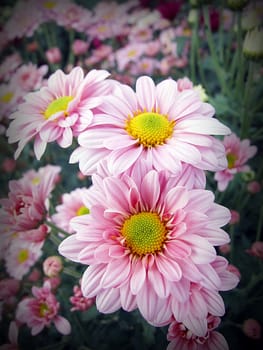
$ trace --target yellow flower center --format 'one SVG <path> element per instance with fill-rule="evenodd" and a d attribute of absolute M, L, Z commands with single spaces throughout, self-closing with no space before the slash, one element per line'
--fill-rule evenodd
<path fill-rule="evenodd" d="M 40 182 L 40 178 L 38 177 L 36 177 L 32 179 L 32 184 L 34 185 L 38 185 Z"/>
<path fill-rule="evenodd" d="M 172 136 L 174 126 L 175 122 L 168 120 L 167 116 L 158 113 L 152 112 L 143 112 L 127 120 L 126 130 L 130 136 L 139 140 L 139 144 L 141 144 L 145 147 L 152 147 L 164 144 L 166 140 Z"/>
<path fill-rule="evenodd" d="M 45 1 L 43 5 L 45 8 L 49 9 L 53 9 L 56 5 L 57 4 L 53 1 Z"/>
<path fill-rule="evenodd" d="M 235 164 L 236 159 L 237 161 L 237 157 L 236 155 L 232 153 L 229 153 L 226 155 L 228 163 L 228 168 L 230 169 L 234 168 Z"/>
<path fill-rule="evenodd" d="M 49 308 L 46 303 L 41 303 L 39 309 L 39 316 L 41 317 L 45 317 L 48 312 L 49 312 Z"/>
<path fill-rule="evenodd" d="M 17 258 L 19 263 L 21 264 L 25 262 L 27 259 L 28 261 L 29 255 L 29 251 L 26 249 L 22 249 L 18 254 Z"/>
<path fill-rule="evenodd" d="M 15 94 L 11 92 L 7 92 L 7 93 L 2 96 L 1 95 L 0 101 L 1 99 L 1 102 L 5 103 L 9 103 L 12 99 L 14 95 Z"/>
<path fill-rule="evenodd" d="M 163 246 L 166 236 L 167 230 L 165 224 L 161 221 L 159 216 L 157 213 L 149 212 L 140 212 L 142 213 L 135 214 L 126 219 L 121 229 L 121 234 L 125 237 L 127 246 L 131 251 L 134 254 L 141 256 L 147 254 L 155 253 L 161 250 Z"/>
<path fill-rule="evenodd" d="M 77 216 L 86 215 L 84 214 L 89 214 L 90 212 L 88 208 L 84 206 L 81 206 L 77 211 Z"/>
<path fill-rule="evenodd" d="M 68 115 L 67 110 L 69 102 L 73 100 L 73 97 L 71 96 L 64 96 L 56 99 L 50 103 L 44 113 L 44 117 L 45 119 L 49 119 L 55 113 L 64 111 L 65 118 Z"/>
<path fill-rule="evenodd" d="M 130 58 L 135 57 L 137 53 L 137 51 L 135 49 L 131 49 L 133 50 L 128 51 L 127 56 Z"/>

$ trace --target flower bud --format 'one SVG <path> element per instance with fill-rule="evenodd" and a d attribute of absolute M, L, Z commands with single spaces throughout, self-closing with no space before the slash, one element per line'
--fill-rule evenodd
<path fill-rule="evenodd" d="M 45 275 L 49 277 L 54 277 L 58 276 L 61 271 L 63 267 L 61 258 L 58 256 L 49 256 L 43 263 L 43 270 Z"/>
<path fill-rule="evenodd" d="M 261 28 L 254 28 L 246 33 L 246 34 L 243 45 L 243 52 L 245 56 L 249 59 L 257 61 L 258 60 L 263 59 L 263 29 Z"/>
<path fill-rule="evenodd" d="M 261 335 L 261 326 L 259 322 L 257 320 L 253 319 L 248 319 L 243 323 L 242 328 L 244 334 L 250 338 L 255 339 L 260 339 Z"/>
<path fill-rule="evenodd" d="M 248 3 L 248 0 L 227 0 L 227 5 L 231 10 L 235 11 L 239 11 L 243 9 Z"/>

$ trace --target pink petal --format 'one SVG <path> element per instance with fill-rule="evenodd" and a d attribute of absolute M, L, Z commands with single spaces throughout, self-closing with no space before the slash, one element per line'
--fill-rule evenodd
<path fill-rule="evenodd" d="M 144 203 L 145 208 L 148 209 L 155 208 L 160 195 L 160 191 L 159 176 L 157 172 L 155 171 L 151 171 L 146 174 L 146 176 L 142 179 L 141 188 L 141 196 Z"/>
<path fill-rule="evenodd" d="M 83 242 L 76 239 L 76 234 L 72 234 L 72 235 L 63 240 L 58 247 L 58 250 L 61 255 L 66 257 L 66 258 L 76 262 L 79 262 L 78 254 L 79 254 L 81 250 L 85 247 L 83 244 Z"/>
<path fill-rule="evenodd" d="M 114 288 L 103 290 L 97 295 L 96 299 L 96 303 L 98 311 L 104 313 L 112 313 L 118 310 L 121 306 L 119 289 L 115 288 Z"/>
<path fill-rule="evenodd" d="M 102 277 L 105 272 L 106 265 L 104 264 L 98 264 L 96 265 L 92 265 L 88 267 L 85 271 L 82 276 L 81 286 L 82 292 L 85 297 L 91 298 L 97 295 L 97 293 L 101 291 L 102 289 L 100 286 L 100 281 Z"/>
<path fill-rule="evenodd" d="M 184 187 L 178 187 L 180 186 L 172 188 L 166 195 L 165 200 L 166 205 L 165 208 L 165 210 L 169 213 L 173 213 L 179 209 L 184 208 L 188 202 L 188 199 L 189 197 L 187 189 Z"/>
<path fill-rule="evenodd" d="M 206 335 L 207 331 L 207 319 L 206 317 L 202 318 L 192 317 L 194 316 L 190 315 L 185 319 L 183 321 L 184 325 L 189 329 L 196 335 L 200 337 L 204 337 Z"/>
<path fill-rule="evenodd" d="M 156 293 L 160 298 L 164 298 L 168 297 L 169 294 L 171 289 L 171 285 L 169 281 L 167 281 L 154 264 L 148 271 L 148 279 Z"/>
<path fill-rule="evenodd" d="M 135 148 L 126 148 L 114 151 L 110 154 L 108 160 L 108 164 L 110 171 L 114 174 L 119 174 L 123 172 L 133 165 L 136 160 L 138 159 L 141 154 L 143 149 L 142 146 L 139 146 Z"/>
<path fill-rule="evenodd" d="M 68 320 L 63 317 L 58 315 L 58 316 L 55 317 L 53 321 L 54 321 L 55 326 L 60 333 L 64 335 L 67 335 L 71 333 L 71 326 Z"/>
<path fill-rule="evenodd" d="M 117 287 L 123 283 L 125 282 L 129 275 L 130 269 L 130 265 L 128 257 L 126 258 L 113 260 L 108 263 L 104 274 L 101 279 L 100 284 L 101 287 L 107 289 L 105 288 Z"/>
<path fill-rule="evenodd" d="M 158 269 L 168 281 L 178 281 L 180 280 L 182 276 L 182 272 L 180 267 L 178 263 L 175 261 L 167 257 L 163 256 L 162 256 L 159 254 L 155 261 Z"/>
<path fill-rule="evenodd" d="M 139 292 L 143 285 L 145 281 L 146 276 L 146 272 L 145 268 L 141 262 L 139 259 L 134 267 L 132 269 L 132 273 L 130 281 L 130 284 L 131 292 L 136 295 Z"/>
<path fill-rule="evenodd" d="M 141 76 L 143 77 L 138 78 L 136 82 L 136 93 L 138 101 L 142 110 L 146 109 L 146 110 L 150 112 L 154 108 L 156 95 L 155 97 L 155 85 L 153 81 L 150 77 L 146 76 Z"/>
<path fill-rule="evenodd" d="M 137 308 L 136 297 L 132 294 L 130 289 L 130 285 L 129 281 L 123 285 L 122 286 L 120 289 L 120 298 L 122 307 L 124 310 L 129 312 L 132 311 Z"/>

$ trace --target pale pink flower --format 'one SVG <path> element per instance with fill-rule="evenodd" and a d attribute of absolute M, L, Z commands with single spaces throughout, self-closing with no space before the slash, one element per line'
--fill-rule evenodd
<path fill-rule="evenodd" d="M 47 86 L 42 87 L 39 91 L 28 93 L 25 97 L 25 102 L 20 105 L 17 112 L 9 118 L 14 119 L 10 124 L 7 133 L 9 143 L 19 142 L 17 151 L 15 153 L 15 159 L 19 156 L 23 148 L 30 140 L 34 138 L 34 149 L 37 159 L 40 159 L 45 151 L 47 143 L 55 141 L 63 148 L 69 147 L 72 143 L 73 137 L 88 127 L 93 117 L 92 109 L 98 106 L 101 101 L 103 95 L 109 92 L 111 85 L 104 81 L 110 74 L 104 70 L 91 70 L 84 79 L 84 71 L 79 67 L 75 67 L 68 75 L 58 70 L 49 77 Z"/>
<path fill-rule="evenodd" d="M 62 261 L 61 257 L 57 256 L 50 256 L 44 260 L 43 265 L 43 270 L 45 275 L 49 277 L 54 277 L 58 276 L 61 271 L 62 271 L 63 267 Z"/>
<path fill-rule="evenodd" d="M 23 239 L 27 241 L 36 243 L 45 241 L 46 238 L 49 232 L 50 231 L 48 226 L 44 224 L 41 224 L 38 228 L 27 230 L 19 232 L 19 235 L 20 239 Z"/>
<path fill-rule="evenodd" d="M 208 314 L 206 322 L 208 330 L 206 335 L 201 337 L 196 335 L 190 330 L 182 323 L 174 321 L 170 324 L 168 329 L 167 338 L 170 342 L 168 345 L 167 350 L 213 350 L 217 349 L 224 350 L 228 350 L 229 348 L 227 343 L 223 335 L 218 332 L 214 330 L 220 323 L 220 318 Z"/>
<path fill-rule="evenodd" d="M 30 63 L 20 66 L 13 75 L 10 81 L 20 89 L 26 92 L 28 92 L 39 89 L 42 85 L 43 78 L 46 74 L 48 71 L 48 67 L 47 65 L 43 65 L 39 67 L 38 67 L 34 64 L 30 62 Z"/>
<path fill-rule="evenodd" d="M 181 91 L 188 89 L 193 89 L 194 85 L 192 81 L 187 77 L 184 77 L 177 80 L 177 82 L 178 90 Z"/>
<path fill-rule="evenodd" d="M 11 173 L 15 170 L 16 166 L 16 161 L 14 159 L 10 158 L 5 158 L 2 163 L 2 169 L 7 173 Z"/>
<path fill-rule="evenodd" d="M 62 55 L 61 51 L 59 47 L 50 47 L 45 53 L 46 58 L 49 63 L 51 64 L 55 64 L 60 63 L 62 59 Z"/>
<path fill-rule="evenodd" d="M 20 55 L 16 52 L 12 54 L 7 56 L 6 56 L 2 63 L 0 65 L 0 80 L 2 80 L 6 82 L 10 79 L 12 75 L 16 70 L 22 63 L 22 60 Z"/>
<path fill-rule="evenodd" d="M 143 74 L 151 75 L 158 66 L 158 61 L 155 59 L 154 58 L 142 57 L 142 58 L 138 60 L 139 61 L 131 65 L 130 72 L 134 75 L 138 75 L 136 76 Z"/>
<path fill-rule="evenodd" d="M 82 293 L 81 288 L 78 284 L 73 287 L 73 291 L 74 295 L 70 297 L 70 301 L 73 305 L 73 307 L 71 307 L 70 311 L 85 311 L 89 309 L 94 303 L 95 302 L 95 298 L 88 298 L 84 297 Z"/>
<path fill-rule="evenodd" d="M 32 291 L 33 297 L 27 297 L 21 301 L 18 305 L 16 315 L 16 319 L 20 322 L 27 324 L 28 327 L 31 328 L 31 333 L 33 336 L 41 332 L 44 328 L 50 326 L 52 322 L 59 332 L 65 335 L 69 334 L 71 331 L 71 327 L 69 322 L 65 318 L 58 314 L 60 306 L 60 304 L 57 300 L 54 294 L 52 293 L 50 284 L 47 280 L 42 287 L 37 287 L 33 286 Z"/>
<path fill-rule="evenodd" d="M 150 77 L 143 76 L 137 79 L 135 92 L 127 85 L 119 84 L 111 95 L 105 97 L 100 107 L 101 115 L 96 115 L 88 130 L 81 133 L 78 138 L 79 147 L 73 152 L 70 158 L 70 163 L 79 162 L 80 169 L 84 174 L 89 175 L 95 172 L 99 161 L 107 157 L 109 164 L 112 173 L 121 173 L 134 166 L 139 159 L 149 162 L 155 170 L 167 169 L 172 173 L 179 173 L 182 169 L 183 162 L 191 165 L 200 169 L 213 171 L 225 169 L 227 162 L 224 147 L 221 141 L 210 135 L 219 135 L 230 133 L 230 129 L 213 117 L 214 109 L 210 104 L 202 102 L 198 93 L 192 90 L 178 91 L 176 81 L 170 78 L 164 80 L 156 85 Z"/>
<path fill-rule="evenodd" d="M 61 282 L 61 277 L 59 276 L 56 276 L 52 277 L 46 277 L 45 276 L 44 281 L 49 281 L 50 285 L 52 290 L 54 291 L 60 286 Z"/>
<path fill-rule="evenodd" d="M 5 118 L 8 118 L 12 112 L 16 111 L 19 104 L 23 101 L 23 97 L 25 96 L 26 92 L 19 88 L 14 82 L 10 81 L 9 83 L 1 84 L 0 87 L 0 121 Z"/>
<path fill-rule="evenodd" d="M 56 206 L 56 212 L 52 215 L 51 220 L 59 227 L 69 233 L 73 233 L 74 231 L 70 225 L 71 219 L 76 216 L 88 214 L 90 209 L 86 207 L 85 202 L 85 198 L 89 192 L 89 190 L 85 188 L 78 188 L 68 193 L 64 193 L 62 196 L 62 203 Z"/>
<path fill-rule="evenodd" d="M 78 56 L 79 55 L 85 54 L 87 52 L 89 45 L 90 44 L 86 41 L 81 40 L 79 39 L 75 39 L 72 45 L 72 50 L 74 54 L 74 55 Z"/>
<path fill-rule="evenodd" d="M 17 280 L 21 280 L 29 271 L 31 267 L 35 264 L 42 254 L 42 249 L 43 243 L 29 243 L 25 241 L 18 238 L 13 238 L 7 251 L 5 257 L 5 263 L 6 269 L 9 275 Z"/>
<path fill-rule="evenodd" d="M 33 234 L 33 240 L 39 241 L 45 236 L 47 231 L 45 226 L 40 226 L 47 213 L 50 193 L 51 193 L 55 186 L 58 174 L 61 169 L 59 166 L 48 165 L 37 170 L 39 171 L 31 170 L 27 171 L 19 180 L 13 180 L 9 181 L 9 189 L 8 198 L 0 198 L 0 223 L 1 227 L 5 233 L 10 234 L 22 232 L 24 238 Z M 29 231 L 35 229 L 37 231 Z"/>
<path fill-rule="evenodd" d="M 238 281 L 237 277 L 226 270 L 227 262 L 223 257 L 217 257 L 214 247 L 229 242 L 229 237 L 220 227 L 226 224 L 230 218 L 229 210 L 215 203 L 213 193 L 202 189 L 188 190 L 185 186 L 177 186 L 177 179 L 165 171 L 145 170 L 142 165 L 142 170 L 134 171 L 133 176 L 123 175 L 113 177 L 96 175 L 92 177 L 93 184 L 90 188 L 89 199 L 91 204 L 89 215 L 72 218 L 71 224 L 76 233 L 69 236 L 59 245 L 59 253 L 69 259 L 89 266 L 83 274 L 81 283 L 83 295 L 88 298 L 96 297 L 97 310 L 104 313 L 111 313 L 122 307 L 126 312 L 138 308 L 145 319 L 154 326 L 161 326 L 170 323 L 172 316 L 187 323 L 190 328 L 202 334 L 207 333 L 207 327 L 203 320 L 208 312 L 221 317 L 224 313 L 224 302 L 218 291 L 234 288 Z"/>
<path fill-rule="evenodd" d="M 151 57 L 154 56 L 156 56 L 159 51 L 160 51 L 161 45 L 159 40 L 157 38 L 156 40 L 148 42 L 147 45 L 147 47 L 145 49 L 145 54 Z"/>
<path fill-rule="evenodd" d="M 138 62 L 140 58 L 143 54 L 147 45 L 146 43 L 135 43 L 131 42 L 133 43 L 128 43 L 126 46 L 119 49 L 115 51 L 115 57 L 119 71 L 123 71 L 127 66 L 130 62 Z"/>
<path fill-rule="evenodd" d="M 255 339 L 260 339 L 261 337 L 262 327 L 260 323 L 256 320 L 251 318 L 246 320 L 245 320 L 242 326 L 242 331 L 243 329 L 244 334 L 250 338 Z"/>
<path fill-rule="evenodd" d="M 224 170 L 217 171 L 214 177 L 217 182 L 217 186 L 219 191 L 225 191 L 228 186 L 229 182 L 231 182 L 236 174 L 242 172 L 248 172 L 251 168 L 245 163 L 251 158 L 255 155 L 257 151 L 257 146 L 250 146 L 250 140 L 247 139 L 241 140 L 233 132 L 231 135 L 224 137 L 223 143 L 225 147 L 225 151 L 228 163 L 227 168 Z"/>

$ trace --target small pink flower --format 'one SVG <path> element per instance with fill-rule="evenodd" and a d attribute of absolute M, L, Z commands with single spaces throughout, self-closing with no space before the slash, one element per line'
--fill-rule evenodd
<path fill-rule="evenodd" d="M 30 63 L 20 66 L 13 75 L 11 79 L 11 82 L 17 86 L 20 89 L 26 92 L 28 92 L 39 89 L 42 85 L 43 78 L 46 74 L 48 70 L 48 66 L 47 65 L 43 65 L 39 67 L 38 67 L 30 62 Z"/>
<path fill-rule="evenodd" d="M 255 155 L 257 151 L 257 146 L 250 146 L 250 140 L 247 139 L 241 140 L 233 133 L 233 134 L 224 137 L 223 143 L 225 147 L 225 153 L 227 158 L 228 164 L 226 170 L 221 170 L 216 173 L 214 177 L 217 182 L 217 186 L 219 191 L 225 191 L 230 181 L 232 181 L 234 177 L 237 173 L 244 172 L 248 172 L 251 168 L 245 163 L 251 158 Z"/>
<path fill-rule="evenodd" d="M 68 193 L 64 193 L 62 196 L 62 203 L 56 207 L 56 212 L 52 215 L 51 220 L 59 227 L 69 233 L 73 233 L 74 231 L 72 227 L 70 226 L 70 222 L 72 218 L 80 215 L 84 215 L 89 213 L 89 205 L 87 200 L 88 196 L 89 190 L 85 188 L 78 188 Z"/>
<path fill-rule="evenodd" d="M 41 273 L 39 269 L 35 268 L 33 268 L 31 272 L 28 276 L 28 278 L 27 276 L 28 281 L 32 282 L 36 282 L 40 280 L 41 276 Z"/>
<path fill-rule="evenodd" d="M 234 224 L 239 223 L 240 220 L 240 216 L 239 212 L 238 212 L 235 210 L 230 210 L 231 216 L 231 218 L 229 224 L 233 225 Z"/>
<path fill-rule="evenodd" d="M 257 320 L 253 319 L 248 319 L 246 320 L 245 320 L 242 326 L 242 327 L 244 334 L 250 338 L 255 339 L 260 339 L 261 337 L 262 328 L 260 323 Z"/>
<path fill-rule="evenodd" d="M 223 335 L 218 332 L 214 330 L 218 326 L 220 322 L 220 318 L 210 315 L 208 315 L 206 319 L 207 327 L 207 332 L 204 336 L 200 336 L 196 335 L 190 330 L 182 323 L 174 321 L 170 324 L 168 329 L 167 338 L 169 342 L 167 350 L 214 350 L 212 349 L 228 350 L 229 348 L 227 343 Z"/>
<path fill-rule="evenodd" d="M 45 281 L 49 281 L 50 285 L 52 290 L 54 291 L 60 286 L 61 282 L 61 277 L 59 276 L 56 276 L 52 277 L 48 277 L 50 278 L 45 277 L 44 280 Z"/>
<path fill-rule="evenodd" d="M 60 63 L 62 58 L 62 54 L 59 48 L 57 47 L 52 47 L 47 50 L 45 54 L 48 62 L 51 64 L 53 64 Z"/>
<path fill-rule="evenodd" d="M 85 311 L 89 309 L 94 303 L 95 302 L 95 298 L 88 298 L 84 297 L 82 293 L 81 288 L 79 285 L 75 285 L 73 289 L 74 295 L 70 297 L 70 301 L 73 305 L 73 307 L 69 310 L 72 311 Z"/>
<path fill-rule="evenodd" d="M 43 243 L 29 243 L 23 240 L 17 238 L 13 238 L 5 256 L 5 263 L 6 269 L 9 275 L 17 280 L 21 280 L 25 274 L 27 274 L 32 266 L 35 264 L 42 254 L 42 249 Z"/>
<path fill-rule="evenodd" d="M 257 241 L 252 244 L 251 248 L 246 250 L 247 253 L 253 256 L 258 257 L 258 258 L 263 260 L 263 242 L 261 241 Z"/>
<path fill-rule="evenodd" d="M 61 271 L 62 271 L 63 267 L 62 261 L 61 257 L 57 256 L 50 256 L 44 260 L 43 265 L 43 270 L 45 275 L 49 277 L 54 277 L 58 276 Z"/>
<path fill-rule="evenodd" d="M 51 291 L 51 287 L 50 282 L 46 281 L 43 285 L 43 287 L 32 287 L 32 291 L 33 297 L 27 297 L 21 301 L 18 305 L 16 315 L 17 320 L 22 323 L 26 323 L 29 328 L 31 328 L 31 333 L 33 336 L 41 332 L 44 327 L 48 327 L 53 322 L 57 330 L 61 333 L 65 335 L 71 333 L 71 327 L 69 322 L 63 317 L 58 314 L 60 305 L 55 296 Z"/>
<path fill-rule="evenodd" d="M 42 87 L 39 91 L 28 93 L 25 97 L 25 102 L 19 105 L 18 110 L 10 116 L 12 120 L 6 133 L 9 143 L 13 143 L 18 142 L 18 147 L 15 153 L 15 158 L 17 158 L 27 143 L 34 138 L 34 149 L 37 159 L 41 158 L 45 151 L 47 143 L 56 141 L 61 147 L 66 148 L 72 144 L 73 138 L 88 127 L 93 117 L 93 111 L 102 101 L 103 95 L 108 94 L 112 88 L 112 81 L 104 81 L 110 74 L 104 70 L 91 70 L 84 78 L 84 73 L 81 67 L 75 67 L 68 75 L 59 70 L 52 74 L 48 79 L 47 86 Z"/>
<path fill-rule="evenodd" d="M 8 299 L 11 298 L 17 294 L 20 288 L 20 281 L 17 280 L 12 278 L 5 278 L 0 281 L 0 300 L 3 300 L 8 302 Z"/>
<path fill-rule="evenodd" d="M 249 192 L 253 194 L 257 193 L 261 191 L 261 186 L 259 182 L 257 181 L 252 181 L 248 183 L 247 188 L 248 192 Z"/>
<path fill-rule="evenodd" d="M 72 48 L 74 55 L 78 56 L 79 55 L 85 54 L 87 52 L 89 45 L 89 43 L 85 41 L 78 39 L 77 39 L 73 42 L 72 47 Z"/>

